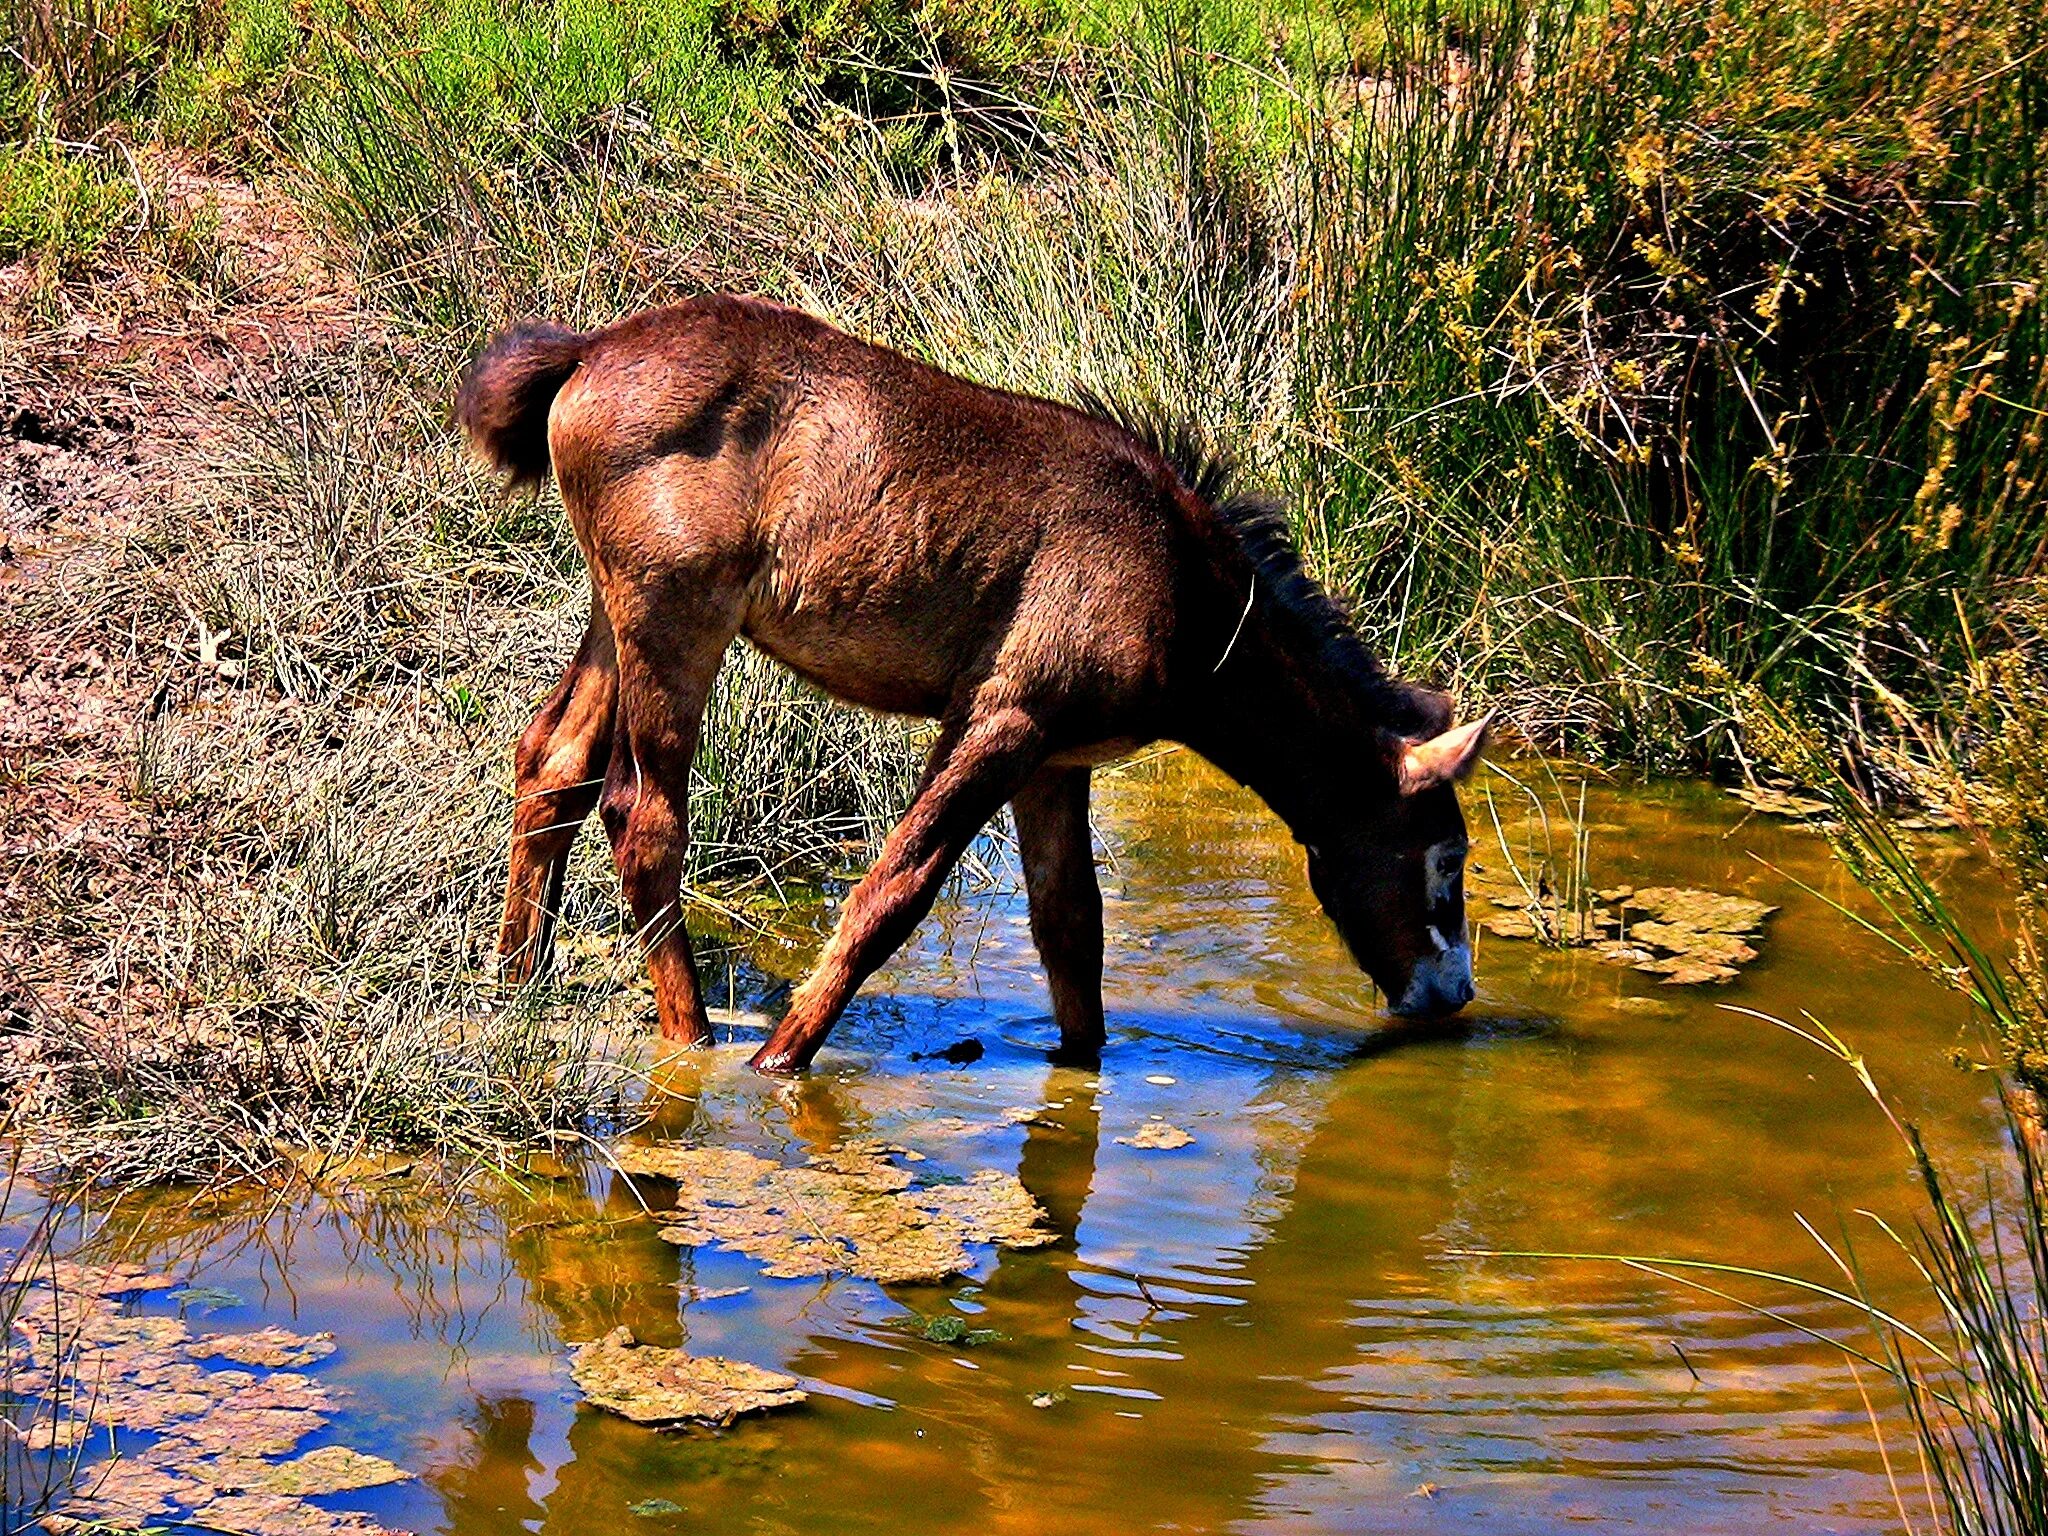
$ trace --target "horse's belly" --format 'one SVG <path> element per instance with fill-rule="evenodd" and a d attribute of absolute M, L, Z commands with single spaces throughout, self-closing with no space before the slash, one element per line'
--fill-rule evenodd
<path fill-rule="evenodd" d="M 952 692 L 950 675 L 904 636 L 885 631 L 859 634 L 801 623 L 750 622 L 744 634 L 758 649 L 826 693 L 842 701 L 889 713 L 935 717 L 942 713 Z"/>
<path fill-rule="evenodd" d="M 835 697 L 876 709 L 905 714 L 940 716 L 1004 630 L 1016 575 L 1010 570 L 971 570 L 976 563 L 936 540 L 909 539 L 886 518 L 844 519 L 828 528 L 785 520 L 778 530 L 777 551 L 749 588 L 744 634 L 760 649 Z"/>
<path fill-rule="evenodd" d="M 1048 766 L 1060 768 L 1096 767 L 1128 757 L 1148 743 L 1146 739 L 1134 736 L 1107 739 L 1093 743 L 1056 752 L 1046 759 Z"/>

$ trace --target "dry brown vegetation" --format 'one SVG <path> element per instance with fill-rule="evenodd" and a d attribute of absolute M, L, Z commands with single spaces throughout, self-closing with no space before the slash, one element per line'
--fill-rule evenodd
<path fill-rule="evenodd" d="M 501 878 L 510 742 L 581 631 L 588 589 L 559 520 L 545 507 L 507 503 L 459 458 L 444 429 L 432 358 L 372 308 L 276 192 L 188 177 L 177 192 L 221 212 L 215 236 L 237 281 L 206 289 L 172 272 L 129 268 L 118 281 L 42 291 L 13 268 L 3 383 L 13 464 L 0 751 L 9 786 L 0 983 L 15 1036 L 17 1110 L 117 1179 L 260 1171 L 288 1144 L 491 1146 L 618 1115 L 634 1081 L 629 1042 L 640 1030 L 631 940 L 620 934 L 600 849 L 590 847 L 569 919 L 611 958 L 569 999 L 497 995 L 479 961 Z M 898 792 L 910 756 L 900 734 L 812 704 L 786 679 L 744 656 L 728 671 L 699 771 L 700 880 L 774 881 L 850 856 Z"/>

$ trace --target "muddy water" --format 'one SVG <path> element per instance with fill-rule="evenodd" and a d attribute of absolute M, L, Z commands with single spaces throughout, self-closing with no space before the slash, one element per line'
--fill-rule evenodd
<path fill-rule="evenodd" d="M 1643 1531 L 1878 1530 L 1896 1525 L 1869 1419 L 1844 1360 L 1795 1326 L 1840 1329 L 1840 1314 L 1768 1291 L 1783 1322 L 1618 1267 L 1457 1258 L 1454 1249 L 1597 1250 L 1699 1256 L 1828 1276 L 1796 1213 L 1832 1236 L 1847 1227 L 1881 1287 L 1902 1274 L 1858 1209 L 1909 1219 L 1916 1206 L 1899 1142 L 1838 1066 L 1792 1036 L 1718 1005 L 1824 1018 L 1866 1050 L 1897 1103 L 1957 1159 L 1988 1156 L 1999 1138 L 1985 1083 L 1946 1062 L 1964 1020 L 1958 1005 L 1826 904 L 1855 901 L 1817 838 L 1694 785 L 1592 792 L 1593 864 L 1600 881 L 1696 885 L 1780 902 L 1760 959 L 1731 987 L 1683 990 L 1582 958 L 1480 936 L 1479 998 L 1461 1032 L 1434 1040 L 1393 1037 L 1304 892 L 1297 855 L 1257 804 L 1183 758 L 1105 776 L 1098 808 L 1108 854 L 1110 1048 L 1100 1074 L 1047 1065 L 1051 1029 L 1018 898 L 1000 886 L 963 888 L 871 988 L 808 1083 L 779 1087 L 743 1071 L 755 1033 L 672 1071 L 662 1130 L 796 1158 L 848 1135 L 880 1136 L 925 1154 L 924 1171 L 1015 1170 L 1065 1238 L 1041 1251 L 990 1254 L 953 1286 L 886 1290 L 861 1281 L 765 1279 L 747 1258 L 661 1242 L 622 1180 L 603 1174 L 440 1206 L 356 1195 L 269 1216 L 128 1213 L 150 1259 L 242 1298 L 217 1323 L 334 1329 L 342 1349 L 320 1372 L 354 1392 L 336 1435 L 421 1472 L 417 1483 L 325 1500 L 419 1532 L 708 1532 L 1551 1531 L 1588 1521 Z M 564 1347 L 625 1322 L 640 1337 L 793 1371 L 814 1393 L 806 1407 L 716 1433 L 659 1434 L 578 1406 Z M 1004 1337 L 971 1349 L 911 1337 L 905 1320 L 952 1312 Z M 1177 1152 L 1126 1144 L 1155 1115 L 1195 1137 Z M 984 1053 L 966 1066 L 920 1056 L 969 1039 Z"/>

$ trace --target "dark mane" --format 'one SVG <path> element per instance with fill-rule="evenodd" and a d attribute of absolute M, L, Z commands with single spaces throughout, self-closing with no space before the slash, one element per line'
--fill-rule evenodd
<path fill-rule="evenodd" d="M 1075 404 L 1086 414 L 1126 432 L 1173 470 L 1184 486 L 1197 497 L 1218 507 L 1232 492 L 1239 477 L 1239 467 L 1233 458 L 1214 445 L 1193 419 L 1170 414 L 1156 404 L 1114 400 L 1085 386 L 1076 391 Z"/>
<path fill-rule="evenodd" d="M 1114 401 L 1085 388 L 1076 392 L 1076 404 L 1086 413 L 1128 433 L 1170 467 L 1186 489 L 1210 506 L 1253 564 L 1258 591 L 1265 593 L 1277 617 L 1333 672 L 1353 685 L 1390 728 L 1405 734 L 1433 735 L 1449 727 L 1449 703 L 1438 692 L 1392 678 L 1358 633 L 1344 608 L 1307 572 L 1280 502 L 1270 496 L 1238 489 L 1239 465 L 1190 419 L 1169 414 L 1155 405 Z"/>

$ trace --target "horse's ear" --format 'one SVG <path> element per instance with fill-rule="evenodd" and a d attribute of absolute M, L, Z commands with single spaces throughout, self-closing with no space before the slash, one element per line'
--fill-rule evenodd
<path fill-rule="evenodd" d="M 1490 715 L 1422 741 L 1405 743 L 1398 762 L 1398 776 L 1401 794 L 1409 795 L 1464 779 L 1478 763 L 1492 717 Z"/>

